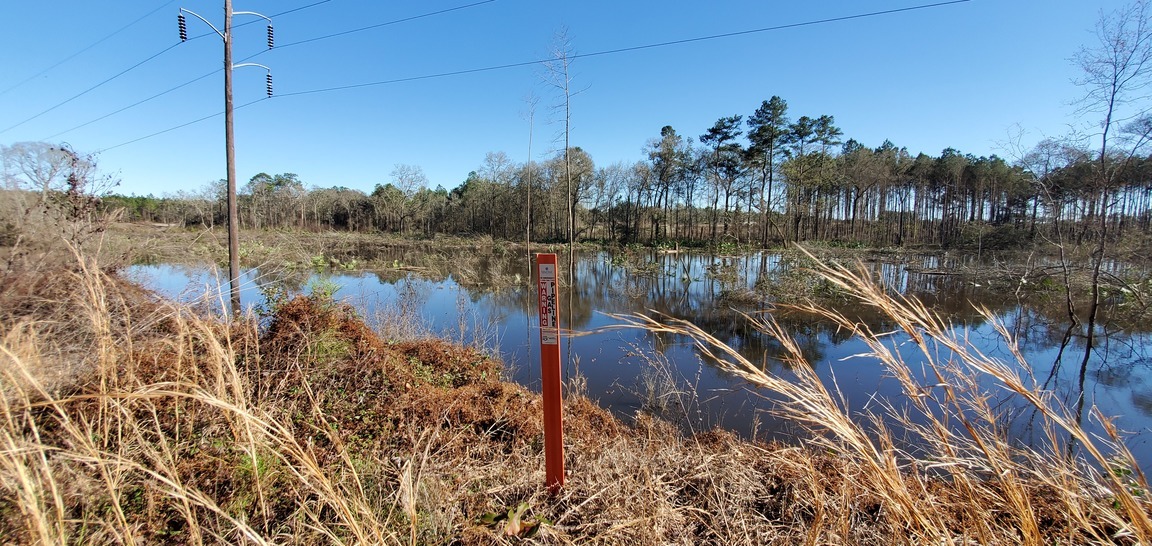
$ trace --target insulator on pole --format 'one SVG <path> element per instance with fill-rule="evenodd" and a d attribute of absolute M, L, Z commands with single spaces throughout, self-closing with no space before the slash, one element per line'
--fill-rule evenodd
<path fill-rule="evenodd" d="M 274 38 L 273 27 L 270 23 L 267 27 L 267 44 L 269 49 L 272 49 L 274 45 Z"/>
<path fill-rule="evenodd" d="M 268 97 L 272 97 L 273 93 L 272 80 L 272 76 L 270 72 L 266 74 L 266 89 Z"/>
<path fill-rule="evenodd" d="M 186 20 L 184 15 L 181 12 L 178 16 L 178 20 L 179 36 L 182 42 L 188 40 L 187 31 Z"/>

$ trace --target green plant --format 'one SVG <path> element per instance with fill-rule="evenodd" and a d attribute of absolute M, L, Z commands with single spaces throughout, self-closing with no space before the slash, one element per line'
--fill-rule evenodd
<path fill-rule="evenodd" d="M 736 254 L 740 249 L 739 245 L 734 241 L 722 241 L 715 246 L 715 252 L 719 254 Z"/>
<path fill-rule="evenodd" d="M 245 260 L 259 256 L 267 255 L 268 250 L 260 240 L 250 242 L 242 242 L 239 249 L 239 255 L 240 259 Z"/>
<path fill-rule="evenodd" d="M 487 513 L 481 516 L 480 523 L 497 529 L 502 535 L 519 539 L 530 539 L 538 533 L 542 525 L 552 525 L 551 521 L 541 516 L 530 519 L 523 518 L 529 507 L 528 503 L 522 502 L 513 508 L 509 508 L 506 512 Z"/>
<path fill-rule="evenodd" d="M 330 278 L 322 277 L 315 277 L 308 282 L 307 289 L 311 298 L 322 305 L 330 306 L 335 304 L 334 298 L 336 293 L 340 290 L 341 286 Z"/>
<path fill-rule="evenodd" d="M 265 317 L 269 317 L 276 313 L 279 308 L 290 299 L 292 295 L 291 291 L 286 283 L 279 280 L 274 281 L 258 285 L 262 298 L 262 302 L 258 307 L 257 311 L 260 316 Z"/>
<path fill-rule="evenodd" d="M 722 283 L 729 284 L 736 283 L 741 280 L 740 275 L 740 271 L 735 263 L 730 263 L 726 261 L 717 261 L 706 267 L 706 276 Z"/>

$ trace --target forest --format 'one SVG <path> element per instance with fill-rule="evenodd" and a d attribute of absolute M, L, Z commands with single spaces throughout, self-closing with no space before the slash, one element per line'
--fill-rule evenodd
<path fill-rule="evenodd" d="M 642 147 L 644 157 L 636 162 L 600 166 L 577 145 L 544 160 L 515 163 L 504 152 L 491 152 L 456 188 L 432 187 L 420 167 L 400 164 L 369 193 L 346 187 L 309 185 L 293 173 L 255 175 L 238 189 L 240 227 L 255 229 L 345 230 L 422 237 L 446 234 L 543 241 L 593 240 L 629 243 L 740 244 L 765 246 L 802 242 L 881 247 L 916 245 L 946 248 L 1023 249 L 1043 240 L 1095 241 L 1103 233 L 1110 240 L 1152 230 L 1152 157 L 1097 153 L 1071 140 L 1046 139 L 1012 161 L 996 156 L 974 156 L 949 147 L 936 156 L 913 154 L 887 140 L 873 149 L 845 136 L 831 115 L 790 117 L 786 100 L 774 95 L 749 115 L 722 116 L 704 134 L 692 137 L 665 126 Z M 195 190 L 157 196 L 103 195 L 103 208 L 124 210 L 125 220 L 208 227 L 226 222 L 226 188 L 222 179 Z M 6 169 L 31 180 L 30 170 L 43 169 L 53 145 L 23 142 L 4 149 Z"/>

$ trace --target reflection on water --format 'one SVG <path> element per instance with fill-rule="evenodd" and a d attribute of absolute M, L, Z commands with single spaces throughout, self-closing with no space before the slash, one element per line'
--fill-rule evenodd
<path fill-rule="evenodd" d="M 593 251 L 562 267 L 561 328 L 578 335 L 565 337 L 566 380 L 578 375 L 589 396 L 624 417 L 642 409 L 662 413 L 695 430 L 720 426 L 761 438 L 787 438 L 791 430 L 765 413 L 772 403 L 767 394 L 754 392 L 705 362 L 687 339 L 632 330 L 604 329 L 620 323 L 610 315 L 654 313 L 690 320 L 775 374 L 789 374 L 777 357 L 783 352 L 779 343 L 752 328 L 740 312 L 755 313 L 765 308 L 764 301 L 824 289 L 811 277 L 796 274 L 802 261 L 795 255 L 768 252 L 736 257 L 681 253 L 630 252 L 625 256 Z M 947 274 L 966 258 L 935 255 L 900 257 L 878 258 L 862 263 L 894 291 L 917 297 L 956 325 L 957 332 L 986 354 L 1014 362 L 1003 339 L 972 306 L 983 305 L 1015 335 L 1037 383 L 1055 394 L 1068 408 L 1079 409 L 1090 432 L 1102 431 L 1086 414 L 1094 405 L 1105 415 L 1118 415 L 1117 427 L 1132 434 L 1128 443 L 1139 461 L 1152 461 L 1152 447 L 1145 432 L 1152 422 L 1152 363 L 1148 325 L 1108 332 L 1083 369 L 1084 336 L 1068 329 L 1061 305 L 1036 296 L 1021 301 L 1010 288 Z M 533 280 L 526 256 L 501 252 L 431 253 L 404 248 L 376 257 L 395 266 L 381 271 L 315 273 L 312 269 L 246 270 L 241 300 L 246 307 L 261 306 L 265 295 L 278 287 L 302 293 L 320 277 L 339 285 L 336 297 L 354 305 L 369 321 L 391 336 L 429 334 L 493 347 L 507 363 L 511 379 L 532 387 L 540 382 Z M 795 312 L 777 310 L 775 318 L 789 330 L 827 384 L 836 383 L 853 413 L 871 412 L 889 402 L 899 408 L 904 399 L 899 386 L 872 358 L 859 356 L 869 349 L 847 332 Z M 129 274 L 164 294 L 220 310 L 228 298 L 220 296 L 217 271 L 202 267 L 160 265 L 132 267 Z M 1031 409 L 994 387 L 988 391 L 1007 428 L 1023 442 L 1040 441 L 1045 431 L 1032 429 Z M 880 332 L 896 329 L 873 310 L 844 303 L 843 311 Z M 907 338 L 896 333 L 890 340 L 897 347 Z"/>

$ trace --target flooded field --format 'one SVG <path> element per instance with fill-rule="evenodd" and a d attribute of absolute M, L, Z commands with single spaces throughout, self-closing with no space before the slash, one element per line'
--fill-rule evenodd
<path fill-rule="evenodd" d="M 896 329 L 874 311 L 837 297 L 835 288 L 803 270 L 805 257 L 792 253 L 758 253 L 740 256 L 634 251 L 623 253 L 587 252 L 564 266 L 561 306 L 565 381 L 623 417 L 648 410 L 693 431 L 723 426 L 749 438 L 794 439 L 789 424 L 771 418 L 771 393 L 758 392 L 712 365 L 686 338 L 620 328 L 620 316 L 638 314 L 688 319 L 774 374 L 788 376 L 779 341 L 753 328 L 743 314 L 763 313 L 771 302 L 786 302 L 810 295 L 820 296 L 879 332 Z M 912 256 L 879 256 L 861 263 L 894 291 L 918 298 L 955 324 L 955 331 L 983 353 L 1014 363 L 1010 347 L 975 307 L 983 306 L 1015 336 L 1028 367 L 1013 364 L 1015 371 L 1051 392 L 1089 431 L 1103 431 L 1090 410 L 1095 407 L 1129 435 L 1128 444 L 1139 461 L 1152 461 L 1149 427 L 1152 423 L 1152 326 L 1111 323 L 1083 366 L 1084 342 L 1081 329 L 1069 329 L 1058 289 L 1047 295 L 1000 282 L 950 274 L 959 267 L 991 272 L 1000 265 L 938 255 Z M 524 254 L 496 253 L 425 256 L 409 248 L 384 257 L 393 267 L 375 271 L 343 270 L 338 259 L 317 268 L 263 267 L 244 272 L 243 305 L 259 310 L 271 294 L 333 290 L 336 298 L 350 304 L 385 334 L 399 337 L 433 335 L 487 348 L 502 357 L 512 380 L 538 388 L 539 376 L 534 283 Z M 771 313 L 793 336 L 828 387 L 838 390 L 848 408 L 863 418 L 888 404 L 900 408 L 909 399 L 859 340 L 812 317 L 781 307 Z M 219 309 L 219 272 L 207 267 L 160 264 L 131 267 L 128 275 L 166 295 Z M 1033 443 L 1045 431 L 1033 429 L 1034 414 L 1004 392 L 991 388 L 987 396 L 1003 417 L 1003 426 L 1022 443 Z M 895 348 L 909 344 L 907 335 L 895 331 L 889 339 Z M 904 447 L 915 450 L 914 438 Z"/>

